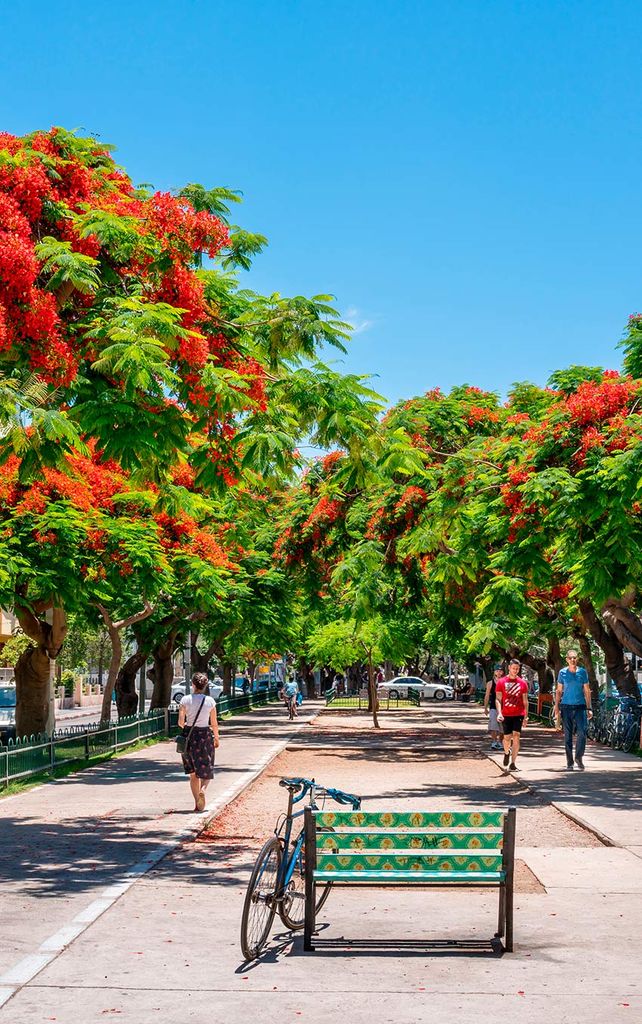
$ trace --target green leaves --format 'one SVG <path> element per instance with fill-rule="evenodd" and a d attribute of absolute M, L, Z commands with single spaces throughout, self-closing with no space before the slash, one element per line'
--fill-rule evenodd
<path fill-rule="evenodd" d="M 35 253 L 42 262 L 41 274 L 46 279 L 47 289 L 60 292 L 59 298 L 63 301 L 75 290 L 85 294 L 92 294 L 98 290 L 100 279 L 97 269 L 98 260 L 72 250 L 71 243 L 47 236 L 35 245 Z"/>
<path fill-rule="evenodd" d="M 230 208 L 230 203 L 242 203 L 242 194 L 237 190 L 232 190 L 224 187 L 206 188 L 202 184 L 192 183 L 182 188 L 178 193 L 179 197 L 186 198 L 197 212 L 204 211 L 217 216 L 226 223 Z"/>
<path fill-rule="evenodd" d="M 247 270 L 251 267 L 252 258 L 261 252 L 267 244 L 267 238 L 260 234 L 247 231 L 235 226 L 230 233 L 230 239 L 226 254 L 222 257 L 221 262 L 224 267 L 232 266 Z"/>
<path fill-rule="evenodd" d="M 0 374 L 0 465 L 4 464 L 12 454 L 20 459 L 19 479 L 22 484 L 40 477 L 44 466 L 62 466 L 67 455 L 73 451 L 86 454 L 87 448 L 76 426 L 66 413 L 50 406 L 52 390 L 33 374 L 25 377 L 6 377 Z"/>
<path fill-rule="evenodd" d="M 190 332 L 181 326 L 181 311 L 165 303 L 149 303 L 137 298 L 113 300 L 106 304 L 104 314 L 95 320 L 87 336 L 105 344 L 92 366 L 93 370 L 107 377 L 117 377 L 125 383 L 125 397 L 132 399 L 138 391 L 159 397 L 164 394 L 164 389 L 176 387 L 179 379 L 168 365 L 168 348 L 175 348 L 181 338 L 189 337 Z"/>
<path fill-rule="evenodd" d="M 136 250 L 144 248 L 145 244 L 141 236 L 140 222 L 135 218 L 100 209 L 92 209 L 87 212 L 74 218 L 80 237 L 85 238 L 91 235 L 98 240 L 103 250 L 108 253 L 112 260 L 118 264 L 128 263 Z"/>
<path fill-rule="evenodd" d="M 297 296 L 293 298 L 283 298 L 277 293 L 265 298 L 251 293 L 245 293 L 249 300 L 247 310 L 235 319 L 234 325 L 241 332 L 249 331 L 254 346 L 266 360 L 270 370 L 275 371 L 283 361 L 298 363 L 315 358 L 318 349 L 330 344 L 344 353 L 351 329 L 350 325 L 340 319 L 336 310 L 330 304 L 332 296 L 319 295 L 308 298 Z"/>

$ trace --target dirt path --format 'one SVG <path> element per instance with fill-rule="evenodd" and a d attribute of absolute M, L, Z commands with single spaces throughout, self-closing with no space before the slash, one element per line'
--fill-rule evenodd
<path fill-rule="evenodd" d="M 445 728 L 428 711 L 405 719 L 402 729 L 387 719 L 383 729 L 376 733 L 362 716 L 322 715 L 284 751 L 238 800 L 216 817 L 196 842 L 217 848 L 228 863 L 240 868 L 239 860 L 247 864 L 249 850 L 257 851 L 272 831 L 276 820 L 287 804 L 287 793 L 277 784 L 282 777 L 307 777 L 361 796 L 364 808 L 387 808 L 403 804 L 411 809 L 450 809 L 458 807 L 518 807 L 516 890 L 526 892 L 543 891 L 540 882 L 519 856 L 519 847 L 600 847 L 600 841 L 539 798 L 531 794 L 484 755 L 480 747 L 456 729 Z"/>

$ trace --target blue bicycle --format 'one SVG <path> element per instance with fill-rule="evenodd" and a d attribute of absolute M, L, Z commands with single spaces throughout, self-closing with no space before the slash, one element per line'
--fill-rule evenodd
<path fill-rule="evenodd" d="M 305 891 L 304 832 L 302 828 L 294 840 L 292 834 L 295 819 L 303 816 L 304 808 L 294 811 L 294 805 L 300 803 L 309 794 L 308 806 L 319 811 L 318 800 L 324 805 L 327 798 L 358 811 L 361 804 L 360 798 L 336 789 L 321 786 L 313 780 L 302 778 L 283 778 L 278 784 L 288 790 L 288 811 L 280 817 L 275 828 L 275 833 L 264 845 L 258 856 L 249 881 L 241 921 L 241 948 L 246 961 L 256 959 L 267 941 L 277 910 L 285 927 L 295 931 L 304 925 Z M 329 883 L 317 887 L 316 911 L 320 910 L 328 898 L 331 887 Z"/>

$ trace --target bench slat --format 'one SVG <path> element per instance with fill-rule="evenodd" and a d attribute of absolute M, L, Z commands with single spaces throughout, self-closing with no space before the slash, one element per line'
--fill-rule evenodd
<path fill-rule="evenodd" d="M 358 883 L 381 882 L 392 884 L 399 883 L 435 884 L 448 885 L 459 883 L 476 884 L 499 884 L 505 881 L 505 871 L 453 871 L 449 872 L 437 871 L 389 871 L 373 870 L 363 871 L 341 870 L 332 872 L 314 871 L 314 882 L 354 882 Z"/>
<path fill-rule="evenodd" d="M 434 852 L 410 852 L 410 856 L 401 856 L 397 850 L 392 856 L 388 851 L 380 853 L 371 852 L 360 854 L 319 854 L 317 860 L 317 870 L 328 872 L 347 870 L 352 871 L 370 871 L 368 870 L 422 872 L 435 870 L 445 873 L 456 871 L 499 871 L 502 866 L 502 854 L 480 855 L 457 855 L 454 851 Z"/>
<path fill-rule="evenodd" d="M 317 833 L 317 850 L 330 852 L 338 848 L 342 850 L 351 849 L 357 850 L 370 849 L 394 850 L 399 849 L 444 849 L 501 850 L 503 841 L 503 830 L 495 830 L 484 832 L 463 830 L 425 830 L 420 832 L 402 829 L 398 830 L 338 831 L 321 833 Z"/>
<path fill-rule="evenodd" d="M 317 828 L 325 827 L 338 828 L 344 827 L 371 828 L 406 828 L 410 829 L 429 828 L 464 828 L 503 827 L 504 813 L 500 811 L 494 812 L 461 812 L 457 811 L 431 812 L 383 812 L 343 811 L 333 812 L 321 811 L 315 813 Z"/>

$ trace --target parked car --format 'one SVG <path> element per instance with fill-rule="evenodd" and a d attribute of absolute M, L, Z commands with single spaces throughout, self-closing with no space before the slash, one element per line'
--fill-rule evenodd
<path fill-rule="evenodd" d="M 184 681 L 174 683 L 172 690 L 172 701 L 177 705 L 186 693 L 191 691 L 186 689 Z M 210 682 L 208 686 L 208 694 L 216 700 L 220 697 L 223 691 L 223 687 L 220 683 Z"/>
<path fill-rule="evenodd" d="M 15 738 L 16 691 L 15 685 L 0 685 L 0 742 L 5 742 L 10 738 Z"/>
<path fill-rule="evenodd" d="M 406 697 L 409 689 L 419 692 L 420 697 L 438 700 L 453 699 L 454 695 L 453 687 L 441 682 L 427 682 L 418 677 L 401 676 L 380 684 L 377 689 L 379 696 L 389 696 L 393 698 Z"/>

